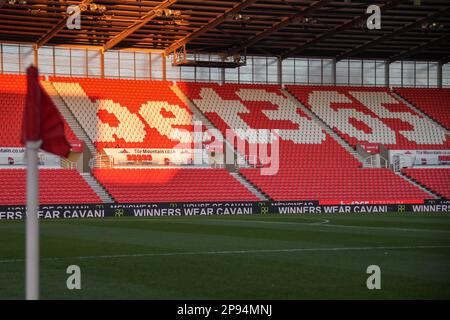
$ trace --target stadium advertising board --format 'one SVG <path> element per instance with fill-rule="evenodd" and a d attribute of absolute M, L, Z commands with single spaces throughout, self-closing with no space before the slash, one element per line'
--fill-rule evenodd
<path fill-rule="evenodd" d="M 436 166 L 437 165 L 446 165 L 450 162 L 448 160 L 450 156 L 450 150 L 389 150 L 389 160 L 391 164 L 394 163 L 396 159 L 398 159 L 400 168 L 417 166 L 428 165 Z"/>
<path fill-rule="evenodd" d="M 25 166 L 25 158 L 24 160 L 25 152 L 25 148 L 0 148 L 0 166 Z M 57 168 L 61 167 L 60 160 L 58 156 L 53 155 L 49 153 L 39 152 L 38 157 L 39 165 L 41 166 Z"/>
<path fill-rule="evenodd" d="M 130 159 L 130 155 L 142 156 L 143 155 L 151 156 L 149 161 L 153 164 L 165 165 L 169 163 L 174 164 L 186 164 L 191 163 L 194 155 L 192 149 L 154 149 L 132 148 L 104 148 L 105 153 L 113 158 L 114 163 L 119 165 L 127 163 Z"/>
<path fill-rule="evenodd" d="M 357 144 L 367 152 L 371 154 L 378 154 L 380 151 L 380 145 L 377 143 L 373 143 L 362 141 Z"/>
<path fill-rule="evenodd" d="M 196 203 L 145 203 L 121 204 L 44 205 L 39 207 L 39 219 L 65 219 L 119 217 L 150 217 L 173 216 L 220 215 L 241 215 L 264 214 L 328 214 L 351 213 L 372 214 L 392 212 L 406 213 L 433 212 L 450 212 L 450 200 L 428 200 L 421 204 L 382 204 L 378 205 L 368 204 L 334 205 L 321 205 L 316 201 L 269 202 L 218 202 Z M 20 220 L 26 218 L 26 206 L 0 206 L 0 220 Z"/>

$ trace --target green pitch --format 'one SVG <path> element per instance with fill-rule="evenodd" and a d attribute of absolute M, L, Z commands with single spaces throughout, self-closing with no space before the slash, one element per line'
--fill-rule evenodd
<path fill-rule="evenodd" d="M 141 218 L 124 217 L 95 220 L 63 220 L 41 221 L 41 298 L 86 299 L 256 299 L 355 298 L 371 299 L 388 298 L 450 298 L 450 215 L 440 214 L 404 214 L 349 215 L 306 215 L 220 216 Z M 24 295 L 24 222 L 0 221 L 0 299 L 21 299 Z M 81 269 L 81 290 L 70 291 L 66 287 L 66 267 L 77 264 Z M 381 269 L 381 290 L 368 290 L 366 285 L 368 265 L 378 265 Z"/>

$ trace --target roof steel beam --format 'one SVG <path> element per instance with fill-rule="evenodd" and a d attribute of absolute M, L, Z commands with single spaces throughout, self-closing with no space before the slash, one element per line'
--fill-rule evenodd
<path fill-rule="evenodd" d="M 237 13 L 250 6 L 254 4 L 258 0 L 243 0 L 243 1 L 234 6 L 203 26 L 197 29 L 191 33 L 180 39 L 174 43 L 169 47 L 165 50 L 166 56 L 167 55 L 185 45 L 194 39 L 197 38 L 212 29 L 216 27 L 220 24 L 227 19 L 228 16 Z"/>

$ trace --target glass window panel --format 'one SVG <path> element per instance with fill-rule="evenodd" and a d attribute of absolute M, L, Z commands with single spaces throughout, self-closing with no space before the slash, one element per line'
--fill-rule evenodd
<path fill-rule="evenodd" d="M 56 75 L 69 75 L 71 74 L 70 65 L 70 49 L 66 48 L 55 48 L 54 52 L 55 56 L 55 71 Z"/>
<path fill-rule="evenodd" d="M 332 60 L 327 59 L 323 59 L 322 75 L 323 79 L 323 84 L 333 84 L 333 80 L 332 73 L 333 64 Z"/>
<path fill-rule="evenodd" d="M 117 51 L 106 51 L 104 55 L 105 77 L 114 78 L 118 78 L 119 76 L 119 56 Z"/>
<path fill-rule="evenodd" d="M 404 61 L 403 64 L 403 86 L 413 87 L 415 84 L 415 66 L 414 62 L 406 61 Z"/>
<path fill-rule="evenodd" d="M 95 50 L 88 50 L 87 52 L 88 64 L 88 68 L 87 73 L 89 77 L 100 77 L 101 75 L 101 55 L 99 51 Z"/>
<path fill-rule="evenodd" d="M 401 62 L 395 62 L 390 64 L 390 86 L 401 86 L 402 82 L 401 66 Z"/>
<path fill-rule="evenodd" d="M 352 60 L 350 61 L 349 84 L 352 85 L 362 85 L 362 62 L 359 60 Z"/>
<path fill-rule="evenodd" d="M 337 62 L 336 67 L 336 81 L 338 85 L 348 85 L 349 81 L 349 75 L 348 66 L 349 62 L 346 60 L 341 61 Z"/>
<path fill-rule="evenodd" d="M 40 72 L 43 75 L 53 75 L 53 48 L 51 47 L 41 47 L 38 51 L 38 60 Z"/>
<path fill-rule="evenodd" d="M 135 56 L 136 61 L 135 62 L 136 68 L 135 72 L 137 80 L 138 79 L 150 79 L 150 57 L 148 53 L 137 52 L 136 51 Z"/>
<path fill-rule="evenodd" d="M 151 78 L 154 79 L 159 80 L 163 78 L 162 69 L 162 55 L 157 53 L 151 53 Z"/>
<path fill-rule="evenodd" d="M 3 65 L 3 72 L 8 73 L 19 73 L 20 71 L 19 58 L 19 46 L 15 45 L 3 44 L 3 57 L 2 61 Z"/>
<path fill-rule="evenodd" d="M 298 84 L 307 84 L 308 82 L 308 72 L 309 74 L 308 65 L 308 59 L 304 59 L 299 58 L 295 59 L 295 77 L 294 82 Z"/>
<path fill-rule="evenodd" d="M 282 65 L 282 79 L 283 83 L 287 84 L 291 84 L 295 83 L 295 79 L 294 74 L 295 76 L 294 65 L 294 59 L 290 58 L 283 60 Z"/>
<path fill-rule="evenodd" d="M 267 78 L 268 83 L 272 83 L 274 84 L 278 83 L 278 60 L 275 58 L 268 58 L 267 60 L 268 76 L 268 80 Z"/>
<path fill-rule="evenodd" d="M 26 73 L 26 70 L 29 66 L 34 64 L 34 51 L 32 46 L 30 45 L 20 45 L 19 50 L 20 48 L 20 72 L 22 73 Z"/>

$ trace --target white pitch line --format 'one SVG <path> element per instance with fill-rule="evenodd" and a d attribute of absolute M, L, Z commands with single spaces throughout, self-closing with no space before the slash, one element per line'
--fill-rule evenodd
<path fill-rule="evenodd" d="M 330 222 L 330 220 L 328 219 L 321 219 L 322 221 L 316 223 L 312 223 L 309 225 L 320 225 L 329 224 Z"/>
<path fill-rule="evenodd" d="M 422 249 L 445 249 L 450 248 L 450 245 L 440 246 L 435 246 L 426 245 L 422 246 L 394 246 L 386 247 L 388 246 L 356 247 L 307 248 L 268 249 L 242 250 L 214 251 L 174 252 L 160 253 L 123 254 L 113 255 L 76 256 L 74 257 L 59 257 L 41 258 L 41 261 L 52 261 L 75 260 L 84 260 L 107 259 L 122 258 L 145 257 L 183 256 L 208 255 L 246 254 L 261 253 L 281 253 L 304 252 L 316 252 L 359 251 L 384 250 L 399 250 Z M 0 263 L 7 263 L 24 262 L 24 259 L 5 259 L 0 261 Z"/>
<path fill-rule="evenodd" d="M 450 230 L 430 229 L 399 228 L 397 227 L 379 227 L 367 226 L 345 225 L 334 224 L 328 219 L 321 218 L 322 222 L 313 222 L 309 223 L 305 222 L 272 221 L 241 219 L 243 220 L 229 220 L 219 219 L 191 220 L 189 221 L 185 220 L 179 221 L 164 218 L 155 218 L 151 217 L 141 218 L 135 218 L 132 217 L 128 218 L 121 218 L 120 221 L 145 221 L 143 222 L 162 221 L 171 223 L 182 224 L 196 224 L 204 222 L 214 222 L 219 224 L 226 223 L 248 223 L 255 224 L 255 223 L 270 224 L 302 225 L 311 226 L 344 228 L 363 229 L 383 230 L 388 231 L 418 232 L 439 233 L 450 233 Z M 111 220 L 105 219 L 101 222 L 113 222 L 117 224 L 118 220 Z"/>
<path fill-rule="evenodd" d="M 332 224 L 322 225 L 325 227 L 339 227 L 344 228 L 365 229 L 370 229 L 379 230 L 394 231 L 415 232 L 419 232 L 438 233 L 450 233 L 450 230 L 430 229 L 419 229 L 409 228 L 387 227 L 382 227 L 364 226 L 346 225 Z"/>
<path fill-rule="evenodd" d="M 387 227 L 360 226 L 354 225 L 343 225 L 330 223 L 330 220 L 322 218 L 320 222 L 313 222 L 309 223 L 303 222 L 274 221 L 252 220 L 245 219 L 239 220 L 212 219 L 198 220 L 183 220 L 177 221 L 176 218 L 161 218 L 147 217 L 143 218 L 133 217 L 127 218 L 120 218 L 120 220 L 112 220 L 104 219 L 100 221 L 103 223 L 109 222 L 116 223 L 126 221 L 130 222 L 135 221 L 151 222 L 160 221 L 177 224 L 196 224 L 204 222 L 214 222 L 219 224 L 228 223 L 249 223 L 253 224 L 257 223 L 274 224 L 299 225 L 323 227 L 349 228 L 358 229 L 367 229 L 391 231 L 414 232 L 441 233 L 450 233 L 450 230 L 432 229 L 419 229 L 409 228 Z"/>
<path fill-rule="evenodd" d="M 297 222 L 279 221 L 275 221 L 255 220 L 248 220 L 244 219 L 240 220 L 221 220 L 208 219 L 203 221 L 217 222 L 221 223 L 224 222 L 228 223 L 229 222 L 234 223 L 238 223 L 242 222 L 247 223 L 253 223 L 274 224 L 284 224 L 291 225 L 289 224 L 296 225 L 317 225 L 326 224 L 330 222 L 330 220 L 326 219 L 319 219 L 322 221 L 318 222 L 313 222 L 309 223 L 305 222 Z"/>
<path fill-rule="evenodd" d="M 344 225 L 334 224 L 330 223 L 330 220 L 324 219 L 320 222 L 314 222 L 310 223 L 302 222 L 273 221 L 255 220 L 249 220 L 245 219 L 239 220 L 219 220 L 209 219 L 204 221 L 218 222 L 220 223 L 224 222 L 229 223 L 257 223 L 276 224 L 299 225 L 316 226 L 345 228 L 366 229 L 384 230 L 391 231 L 420 232 L 429 232 L 446 233 L 450 233 L 450 230 L 428 229 L 416 229 L 408 228 L 386 227 L 382 227 L 360 226 Z"/>
<path fill-rule="evenodd" d="M 239 222 L 248 223 L 255 223 L 278 224 L 282 224 L 305 225 L 321 225 L 326 224 L 331 221 L 327 219 L 322 219 L 318 222 L 313 222 L 309 223 L 303 222 L 274 221 L 252 220 L 243 219 L 241 220 L 228 220 L 216 219 L 192 220 L 188 220 L 190 221 L 184 220 L 176 221 L 175 219 L 171 220 L 169 217 L 168 219 L 162 218 L 155 218 L 149 217 L 147 218 L 131 218 L 125 219 L 121 218 L 120 221 L 142 221 L 146 222 L 159 221 L 178 224 L 200 224 L 204 221 L 209 222 L 224 223 L 222 222 L 229 223 L 227 222 L 236 223 L 241 223 Z M 106 219 L 101 222 L 112 222 L 116 223 L 120 220 L 108 220 Z"/>

